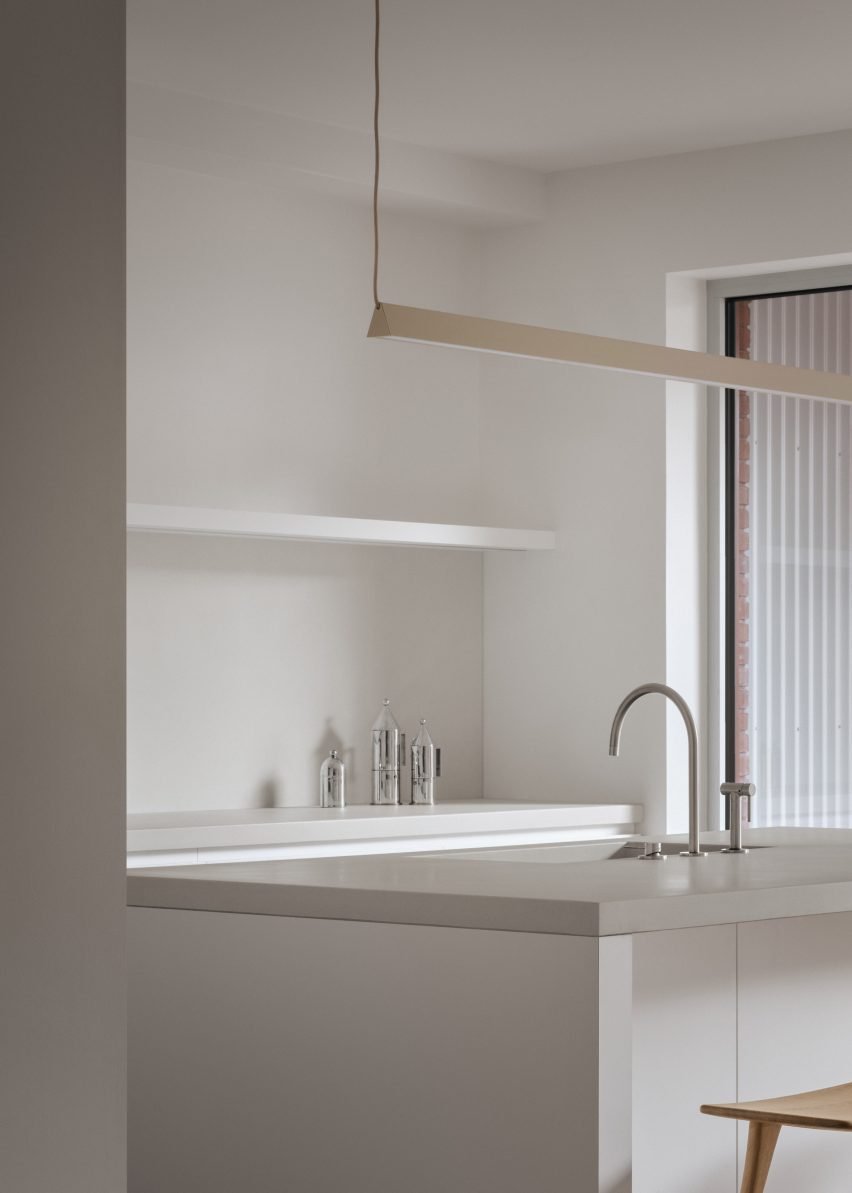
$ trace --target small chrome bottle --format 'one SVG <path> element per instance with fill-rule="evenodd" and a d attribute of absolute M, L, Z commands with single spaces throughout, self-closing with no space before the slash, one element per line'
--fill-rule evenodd
<path fill-rule="evenodd" d="M 320 807 L 325 808 L 343 808 L 345 804 L 345 765 L 339 757 L 337 750 L 332 750 L 328 758 L 322 763 L 320 773 Z"/>
<path fill-rule="evenodd" d="M 435 780 L 441 775 L 441 749 L 435 746 L 426 726 L 426 719 L 421 719 L 419 732 L 411 748 L 411 805 L 432 805 L 435 801 Z"/>
<path fill-rule="evenodd" d="M 372 729 L 372 805 L 400 805 L 400 770 L 405 758 L 405 736 L 401 731 L 390 709 L 390 702 L 386 698 L 383 703 L 383 707 Z"/>

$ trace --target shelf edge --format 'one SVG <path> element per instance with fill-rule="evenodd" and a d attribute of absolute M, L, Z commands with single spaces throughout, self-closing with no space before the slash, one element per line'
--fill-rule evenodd
<path fill-rule="evenodd" d="M 243 511 L 239 510 L 129 503 L 127 507 L 127 529 L 132 532 L 223 536 L 374 545 L 431 547 L 448 549 L 529 551 L 554 550 L 557 539 L 553 531 L 327 516 Z"/>

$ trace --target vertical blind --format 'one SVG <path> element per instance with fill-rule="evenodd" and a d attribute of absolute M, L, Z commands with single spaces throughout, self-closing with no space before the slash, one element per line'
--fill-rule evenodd
<path fill-rule="evenodd" d="M 748 749 L 752 781 L 758 786 L 752 822 L 761 825 L 852 826 L 852 670 L 850 624 L 852 620 L 852 421 L 848 404 L 752 393 L 749 400 L 750 483 L 748 489 L 749 563 L 748 661 L 749 665 Z M 852 374 L 852 295 L 848 290 L 750 300 L 750 354 L 753 359 Z"/>

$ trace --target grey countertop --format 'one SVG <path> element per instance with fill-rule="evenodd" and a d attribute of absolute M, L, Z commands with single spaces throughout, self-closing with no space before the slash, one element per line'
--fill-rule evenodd
<path fill-rule="evenodd" d="M 566 860 L 612 851 L 612 842 L 599 846 L 567 845 L 438 854 L 256 862 L 141 870 L 128 875 L 128 904 L 134 906 L 431 925 L 589 936 L 604 936 L 725 923 L 852 911 L 852 831 L 821 832 L 782 829 L 751 833 L 752 844 L 765 846 L 740 857 L 715 853 L 701 860 L 671 856 L 664 862 L 641 862 L 632 857 L 615 860 Z M 708 834 L 708 841 L 722 842 L 722 834 Z"/>

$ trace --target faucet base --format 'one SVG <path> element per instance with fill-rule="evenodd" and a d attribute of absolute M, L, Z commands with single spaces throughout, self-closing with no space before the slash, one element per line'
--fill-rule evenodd
<path fill-rule="evenodd" d="M 720 852 L 727 854 L 746 854 L 750 851 L 748 848 L 727 846 L 722 848 Z"/>
<path fill-rule="evenodd" d="M 708 857 L 708 852 L 699 850 L 697 851 L 686 850 L 688 851 L 681 851 L 679 856 L 684 857 L 696 858 L 701 857 Z"/>

